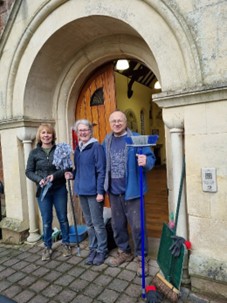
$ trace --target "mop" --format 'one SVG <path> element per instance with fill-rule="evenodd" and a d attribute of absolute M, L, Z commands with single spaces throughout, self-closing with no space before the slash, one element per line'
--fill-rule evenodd
<path fill-rule="evenodd" d="M 141 257 L 142 278 L 141 276 L 142 282 L 142 298 L 144 299 L 146 298 L 145 281 L 145 226 L 144 205 L 143 184 L 143 167 L 139 165 L 139 171 L 140 193 L 140 210 L 141 232 Z M 140 136 L 136 136 L 126 137 L 126 145 L 129 147 L 137 148 L 138 150 L 138 154 L 143 154 L 143 147 L 155 146 L 158 139 L 158 135 L 142 135 Z"/>
<path fill-rule="evenodd" d="M 64 170 L 72 168 L 72 162 L 70 156 L 72 152 L 71 146 L 65 143 L 58 143 L 54 153 L 54 158 L 53 163 L 56 167 L 57 168 L 64 169 Z M 73 197 L 70 182 L 70 180 L 68 180 L 68 185 L 70 197 L 71 206 L 73 217 L 73 221 L 75 230 L 77 249 L 77 255 L 80 256 L 80 249 L 78 232 L 77 225 L 76 217 L 74 208 L 73 203 Z"/>

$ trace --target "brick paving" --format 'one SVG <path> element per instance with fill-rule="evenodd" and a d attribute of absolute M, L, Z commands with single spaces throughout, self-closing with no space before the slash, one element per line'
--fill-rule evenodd
<path fill-rule="evenodd" d="M 0 294 L 5 296 L 13 300 L 18 303 L 108 303 L 139 303 L 146 302 L 141 295 L 141 278 L 136 276 L 136 262 L 125 263 L 118 267 L 114 268 L 110 267 L 106 264 L 99 266 L 88 266 L 83 263 L 88 254 L 87 243 L 87 239 L 81 243 L 80 248 L 81 257 L 77 255 L 77 249 L 74 245 L 72 256 L 67 258 L 62 257 L 61 250 L 61 244 L 58 242 L 54 243 L 52 257 L 50 261 L 42 261 L 41 256 L 43 244 L 39 243 L 33 244 L 11 245 L 7 245 L 0 242 Z M 215 303 L 216 301 L 191 293 L 188 288 L 182 288 L 179 302 L 184 303 Z M 152 277 L 158 270 L 157 264 L 154 260 L 150 260 L 149 265 L 150 276 L 146 277 L 146 285 L 152 284 Z M 168 303 L 168 300 L 163 299 L 163 303 Z M 112 254 L 117 253 L 113 251 Z"/>

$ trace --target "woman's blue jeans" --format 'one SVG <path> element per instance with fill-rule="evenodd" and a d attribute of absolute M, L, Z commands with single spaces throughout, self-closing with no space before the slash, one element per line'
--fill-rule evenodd
<path fill-rule="evenodd" d="M 65 184 L 59 188 L 55 189 L 50 189 L 46 194 L 46 195 L 42 201 L 40 196 L 38 199 L 38 203 L 42 218 L 43 224 L 43 237 L 44 243 L 47 248 L 52 248 L 52 232 L 53 210 L 53 205 L 55 208 L 57 217 L 59 222 L 62 235 L 62 243 L 67 244 L 69 243 L 69 225 L 67 215 L 67 190 Z"/>
<path fill-rule="evenodd" d="M 91 250 L 95 250 L 98 252 L 105 254 L 108 252 L 107 245 L 107 234 L 105 224 L 104 225 L 103 212 L 104 202 L 97 202 L 96 200 L 96 196 L 79 196 L 80 203 L 85 221 L 88 228 L 89 248 Z"/>

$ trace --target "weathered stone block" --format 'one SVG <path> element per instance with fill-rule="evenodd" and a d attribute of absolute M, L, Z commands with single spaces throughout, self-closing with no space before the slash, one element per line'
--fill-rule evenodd
<path fill-rule="evenodd" d="M 2 241 L 5 243 L 16 244 L 20 244 L 24 242 L 28 236 L 29 235 L 28 230 L 28 229 L 22 221 L 11 218 L 6 217 L 0 222 L 0 226 L 2 230 Z"/>

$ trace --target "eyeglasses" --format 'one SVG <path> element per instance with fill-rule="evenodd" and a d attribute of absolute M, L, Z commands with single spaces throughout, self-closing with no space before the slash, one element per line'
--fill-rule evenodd
<path fill-rule="evenodd" d="M 82 129 L 78 130 L 79 133 L 88 132 L 91 130 L 89 129 Z"/>
<path fill-rule="evenodd" d="M 120 124 L 125 122 L 125 121 L 120 119 L 118 120 L 111 120 L 110 123 L 113 124 Z"/>

